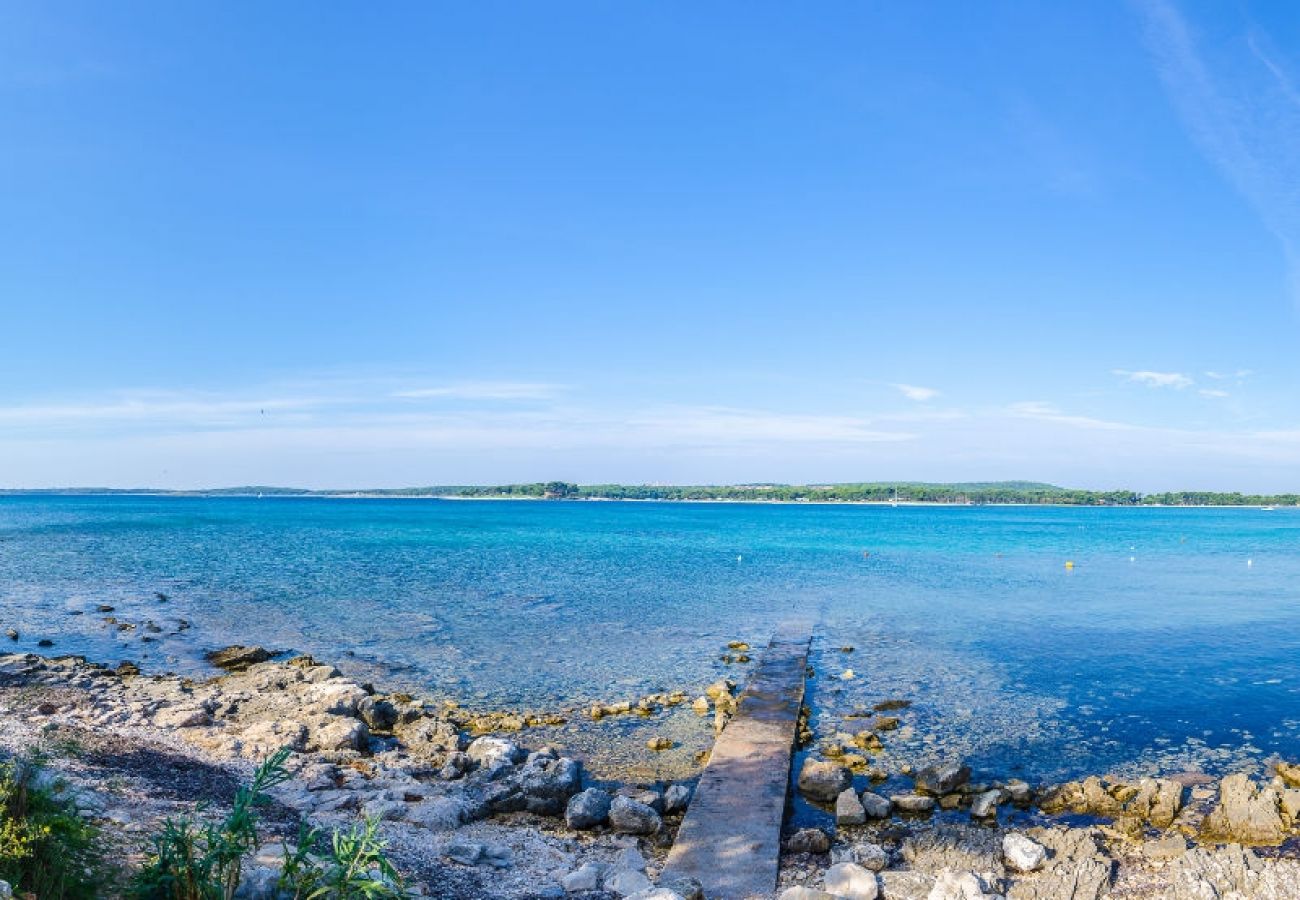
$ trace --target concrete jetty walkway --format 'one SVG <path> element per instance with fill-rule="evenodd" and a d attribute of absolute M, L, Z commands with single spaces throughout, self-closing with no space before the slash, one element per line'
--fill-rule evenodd
<path fill-rule="evenodd" d="M 661 879 L 690 876 L 700 881 L 709 899 L 736 900 L 773 894 L 777 881 L 781 830 L 799 711 L 804 697 L 806 664 L 812 629 L 811 622 L 793 621 L 782 624 L 770 641 L 739 700 L 737 712 L 717 740 L 666 862 Z"/>

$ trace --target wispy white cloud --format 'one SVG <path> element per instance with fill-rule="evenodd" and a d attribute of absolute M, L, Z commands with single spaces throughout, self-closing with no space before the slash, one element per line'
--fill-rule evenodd
<path fill-rule="evenodd" d="M 1136 426 L 1086 416 L 1067 414 L 1054 405 L 1043 401 L 1023 401 L 1012 404 L 1006 408 L 1006 414 L 1016 418 L 1027 419 L 1088 429 L 1117 431 L 1132 429 Z"/>
<path fill-rule="evenodd" d="M 1171 388 L 1181 390 L 1194 384 L 1194 379 L 1182 373 L 1172 372 L 1163 372 L 1144 370 L 1135 371 L 1116 369 L 1112 373 L 1129 381 L 1154 388 Z"/>
<path fill-rule="evenodd" d="M 1202 388 L 1197 392 L 1202 396 L 1209 398 L 1225 398 L 1230 396 L 1229 392 L 1221 389 Z"/>
<path fill-rule="evenodd" d="M 1245 43 L 1246 53 L 1228 51 L 1216 55 L 1216 65 L 1210 66 L 1198 46 L 1191 27 L 1170 0 L 1138 0 L 1145 19 L 1147 41 L 1167 91 L 1198 146 L 1252 206 L 1264 224 L 1279 240 L 1291 271 L 1293 294 L 1300 300 L 1300 155 L 1294 151 L 1300 144 L 1300 92 L 1296 91 L 1294 78 L 1268 46 L 1267 36 L 1252 28 Z"/>
<path fill-rule="evenodd" d="M 406 399 L 431 399 L 436 398 L 474 400 L 544 400 L 554 398 L 564 390 L 564 386 L 547 383 L 491 381 L 468 381 L 425 387 L 410 388 L 394 391 L 391 396 Z"/>
<path fill-rule="evenodd" d="M 910 400 L 921 402 L 932 400 L 940 395 L 940 391 L 932 388 L 901 383 L 896 383 L 891 385 L 905 397 Z"/>

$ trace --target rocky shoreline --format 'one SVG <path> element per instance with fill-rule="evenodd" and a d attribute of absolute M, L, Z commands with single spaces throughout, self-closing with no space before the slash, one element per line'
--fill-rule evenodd
<path fill-rule="evenodd" d="M 80 811 L 106 824 L 127 863 L 141 859 L 146 836 L 164 816 L 190 811 L 199 799 L 218 809 L 254 762 L 283 747 L 291 747 L 293 778 L 272 791 L 277 807 L 266 823 L 272 834 L 290 835 L 299 820 L 336 828 L 366 817 L 380 820 L 395 859 L 416 894 L 446 898 L 627 897 L 649 900 L 699 897 L 698 885 L 657 883 L 657 873 L 691 797 L 692 778 L 619 784 L 594 780 L 579 760 L 546 746 L 522 747 L 523 735 L 544 735 L 562 716 L 533 713 L 476 713 L 355 682 L 309 657 L 282 658 L 256 647 L 234 647 L 212 656 L 226 674 L 206 680 L 142 674 L 128 663 L 112 669 L 76 657 L 0 656 L 0 751 L 14 756 L 40 749 Z M 1300 833 L 1300 769 L 1279 763 L 1266 781 L 1238 774 L 1217 781 L 1199 773 L 1126 781 L 1096 777 L 1065 785 L 1037 786 L 1020 781 L 978 782 L 960 761 L 897 774 L 872 770 L 872 756 L 898 720 L 882 709 L 873 719 L 816 747 L 802 759 L 796 777 L 799 793 L 834 817 L 835 827 L 791 830 L 784 843 L 779 896 L 791 900 L 898 898 L 908 900 L 1290 897 L 1300 896 L 1300 863 L 1292 858 Z M 734 705 L 734 685 L 723 679 L 698 692 L 677 691 L 595 706 L 584 713 L 591 719 L 689 709 L 722 730 Z M 249 867 L 242 897 L 270 897 L 278 864 L 273 843 Z M 886 777 L 910 776 L 911 789 L 875 793 Z M 673 746 L 670 737 L 654 737 L 646 753 Z"/>

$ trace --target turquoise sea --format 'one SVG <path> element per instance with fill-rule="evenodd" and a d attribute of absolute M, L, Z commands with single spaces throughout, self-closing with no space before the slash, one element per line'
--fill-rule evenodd
<path fill-rule="evenodd" d="M 42 637 L 55 643 L 50 653 L 80 653 L 105 661 L 131 658 L 146 668 L 203 672 L 202 651 L 238 641 L 307 652 L 361 674 L 487 707 L 522 705 L 549 709 L 673 688 L 696 690 L 729 669 L 719 658 L 729 639 L 761 644 L 777 622 L 793 613 L 817 620 L 811 696 L 825 732 L 841 713 L 888 698 L 909 699 L 900 747 L 968 756 L 977 767 L 1046 778 L 1129 768 L 1228 768 L 1300 748 L 1300 513 L 1295 510 L 860 506 L 340 499 L 0 496 L 0 627 L 21 631 L 16 649 L 35 650 Z"/>

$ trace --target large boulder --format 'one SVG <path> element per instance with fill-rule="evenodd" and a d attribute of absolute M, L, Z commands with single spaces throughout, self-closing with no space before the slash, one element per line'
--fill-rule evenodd
<path fill-rule="evenodd" d="M 1224 778 L 1220 784 L 1218 803 L 1202 823 L 1201 836 L 1204 840 L 1240 843 L 1244 845 L 1277 845 L 1286 837 L 1286 830 L 1279 807 L 1280 797 L 1276 790 L 1258 785 L 1244 774 L 1234 774 Z"/>
<path fill-rule="evenodd" d="M 572 796 L 567 803 L 565 814 L 566 822 L 569 828 L 577 830 L 592 829 L 607 820 L 612 801 L 608 792 L 595 788 L 590 788 Z"/>
<path fill-rule="evenodd" d="M 579 790 L 581 782 L 581 763 L 569 758 L 536 758 L 521 768 L 517 775 L 522 792 L 525 798 L 525 808 L 531 812 L 543 815 L 560 815 L 564 812 L 569 799 Z"/>
<path fill-rule="evenodd" d="M 971 771 L 968 766 L 955 762 L 925 767 L 915 774 L 915 790 L 920 793 L 936 796 L 952 793 L 969 781 Z"/>
<path fill-rule="evenodd" d="M 797 783 L 799 789 L 806 797 L 825 803 L 834 803 L 843 791 L 852 786 L 852 772 L 843 766 L 829 761 L 819 760 L 809 757 L 804 760 Z"/>
<path fill-rule="evenodd" d="M 617 832 L 626 834 L 645 835 L 658 833 L 662 823 L 659 813 L 649 806 L 625 796 L 617 796 L 612 799 L 608 815 L 610 825 Z"/>

